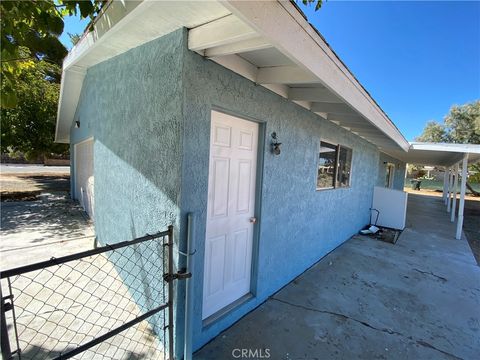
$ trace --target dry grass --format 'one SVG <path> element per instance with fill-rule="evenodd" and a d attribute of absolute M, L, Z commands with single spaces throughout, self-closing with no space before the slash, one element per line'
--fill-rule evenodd
<path fill-rule="evenodd" d="M 404 190 L 405 192 L 414 194 L 423 195 L 433 196 L 442 197 L 443 195 L 441 191 L 432 190 L 426 189 L 418 190 L 414 190 L 409 187 L 405 187 Z M 480 197 L 476 197 L 468 194 L 466 194 L 465 199 L 467 200 L 480 201 Z M 456 198 L 459 199 L 459 193 Z"/>

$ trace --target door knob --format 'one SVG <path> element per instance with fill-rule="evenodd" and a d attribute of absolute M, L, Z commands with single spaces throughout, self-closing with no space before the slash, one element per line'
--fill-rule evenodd
<path fill-rule="evenodd" d="M 257 220 L 255 217 L 251 217 L 249 220 L 251 224 L 252 223 L 255 224 Z"/>

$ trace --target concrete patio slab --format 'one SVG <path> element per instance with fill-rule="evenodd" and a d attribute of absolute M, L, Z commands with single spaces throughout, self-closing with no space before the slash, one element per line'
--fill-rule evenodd
<path fill-rule="evenodd" d="M 59 257 L 94 248 L 95 235 L 93 225 L 88 219 L 80 205 L 72 201 L 64 191 L 56 193 L 46 193 L 40 196 L 39 200 L 33 201 L 1 202 L 0 251 L 0 270 L 4 270 L 50 259 L 52 257 Z"/>
<path fill-rule="evenodd" d="M 475 359 L 480 353 L 480 271 L 465 239 L 454 240 L 455 226 L 451 223 L 440 198 L 409 194 L 407 226 L 395 245 L 357 235 L 331 253 L 229 329 L 225 331 L 195 354 L 194 359 L 236 359 L 246 349 L 268 357 L 275 359 Z"/>

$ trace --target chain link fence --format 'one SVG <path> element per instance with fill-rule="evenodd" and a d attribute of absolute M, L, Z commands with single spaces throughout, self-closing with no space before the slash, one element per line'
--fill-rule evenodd
<path fill-rule="evenodd" d="M 21 359 L 172 359 L 171 347 L 173 325 L 169 315 L 172 302 L 169 291 L 170 274 L 173 267 L 171 263 L 172 231 L 170 226 L 168 231 L 142 237 L 134 240 L 107 246 L 64 257 L 1 272 L 2 308 L 2 354 L 4 358 Z"/>

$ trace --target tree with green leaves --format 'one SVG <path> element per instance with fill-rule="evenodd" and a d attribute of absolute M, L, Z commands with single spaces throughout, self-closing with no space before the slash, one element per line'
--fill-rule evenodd
<path fill-rule="evenodd" d="M 95 18 L 105 1 L 90 0 L 82 1 L 58 0 L 41 0 L 37 1 L 0 1 L 1 54 L 1 149 L 2 153 L 23 153 L 27 159 L 35 159 L 41 156 L 68 153 L 68 146 L 54 143 L 55 126 L 61 76 L 61 65 L 68 51 L 58 39 L 64 29 L 64 17 L 79 14 L 83 18 Z M 79 37 L 71 35 L 72 41 Z"/>
<path fill-rule="evenodd" d="M 82 1 L 78 0 L 56 0 L 24 1 L 19 0 L 15 1 L 0 1 L 1 59 L 2 91 L 1 96 L 1 107 L 15 107 L 17 102 L 17 94 L 16 79 L 23 71 L 32 67 L 36 61 L 44 61 L 61 66 L 63 59 L 67 55 L 67 50 L 59 40 L 64 28 L 64 17 L 79 14 L 84 18 L 94 18 L 105 1 L 91 0 Z"/>
<path fill-rule="evenodd" d="M 426 125 L 421 135 L 415 139 L 416 141 L 427 142 L 454 143 L 459 143 L 480 144 L 480 99 L 463 105 L 456 105 L 452 106 L 449 112 L 444 118 L 444 122 L 440 123 L 433 121 L 429 121 Z M 468 169 L 474 174 L 468 179 L 475 182 L 480 182 L 480 164 L 471 164 Z M 471 186 L 467 184 L 471 192 L 475 195 L 480 196 Z"/>
<path fill-rule="evenodd" d="M 302 0 L 302 2 L 304 5 L 308 5 L 315 4 L 315 11 L 319 10 L 323 4 L 323 0 Z"/>
<path fill-rule="evenodd" d="M 452 106 L 449 113 L 445 116 L 443 124 L 435 121 L 429 121 L 426 125 L 421 135 L 415 139 L 416 141 L 427 142 L 463 143 L 480 144 L 480 99 L 460 106 L 456 105 Z"/>
<path fill-rule="evenodd" d="M 423 142 L 433 142 L 440 143 L 445 141 L 447 137 L 447 133 L 444 125 L 438 123 L 434 121 L 428 121 L 424 129 L 422 134 L 415 139 L 416 141 Z"/>
<path fill-rule="evenodd" d="M 1 153 L 22 153 L 28 160 L 50 155 L 68 154 L 68 145 L 54 143 L 54 138 L 59 90 L 59 85 L 50 74 L 60 72 L 58 65 L 43 61 L 37 61 L 31 66 L 23 70 L 16 78 L 16 92 L 17 104 L 14 108 L 0 108 L 1 120 Z"/>

